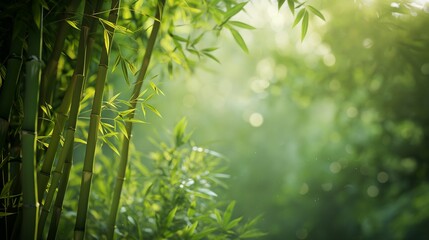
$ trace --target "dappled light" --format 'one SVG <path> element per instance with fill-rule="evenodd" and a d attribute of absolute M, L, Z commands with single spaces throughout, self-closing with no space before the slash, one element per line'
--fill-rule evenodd
<path fill-rule="evenodd" d="M 0 202 L 0 239 L 268 239 L 426 239 L 429 233 L 429 61 L 429 0 L 357 0 L 353 1 L 239 0 L 202 1 L 198 0 L 165 0 L 61 1 L 45 0 L 2 3 L 0 70 Z"/>

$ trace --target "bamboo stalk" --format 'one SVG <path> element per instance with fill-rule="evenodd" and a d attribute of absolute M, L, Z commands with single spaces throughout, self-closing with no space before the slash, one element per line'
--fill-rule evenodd
<path fill-rule="evenodd" d="M 56 115 L 57 115 L 53 132 L 52 133 L 50 143 L 46 152 L 44 161 L 43 162 L 41 170 L 38 173 L 38 195 L 39 203 L 42 204 L 45 191 L 50 177 L 50 173 L 52 166 L 58 147 L 60 140 L 61 134 L 63 130 L 65 123 L 67 120 L 74 88 L 77 76 L 76 75 L 72 77 L 72 81 L 68 87 L 65 95 Z"/>
<path fill-rule="evenodd" d="M 89 65 L 88 64 L 92 54 L 92 47 L 95 40 L 98 23 L 92 16 L 87 22 L 83 21 L 82 26 L 86 25 L 85 30 L 86 48 L 84 57 L 85 61 L 83 72 L 85 74 L 78 75 L 79 79 L 75 82 L 79 85 L 74 87 L 75 89 L 79 89 L 79 94 L 75 92 L 70 111 L 70 117 L 67 129 L 65 142 L 68 142 L 62 150 L 58 164 L 54 171 L 55 176 L 49 191 L 54 192 L 57 186 L 58 188 L 58 192 L 55 200 L 53 213 L 51 217 L 51 222 L 49 228 L 48 239 L 55 239 L 62 210 L 63 203 L 68 183 L 71 167 L 72 165 L 74 137 L 80 105 L 80 100 L 85 80 L 84 76 L 87 76 Z M 97 0 L 95 9 L 92 2 L 86 2 L 85 9 L 86 17 L 100 11 L 103 1 L 101 0 Z M 53 194 L 48 192 L 47 202 L 49 201 L 48 205 L 51 205 Z M 45 209 L 49 212 L 49 206 Z"/>
<path fill-rule="evenodd" d="M 101 115 L 101 111 L 104 88 L 107 74 L 109 59 L 109 54 L 114 33 L 114 29 L 109 26 L 105 26 L 107 31 L 111 32 L 105 40 L 103 46 L 98 69 L 95 89 L 95 93 L 93 101 L 92 110 L 90 117 L 90 122 L 86 150 L 82 175 L 80 195 L 79 198 L 77 215 L 74 235 L 75 239 L 84 239 L 86 221 L 89 202 L 89 198 L 91 187 L 91 181 L 93 173 L 94 158 Z M 114 24 L 116 24 L 118 17 L 118 11 L 120 4 L 120 0 L 112 0 L 108 21 Z"/>
<path fill-rule="evenodd" d="M 20 74 L 23 62 L 23 56 L 22 58 L 24 33 L 22 23 L 21 14 L 18 14 L 17 21 L 14 23 L 9 56 L 7 63 L 7 70 L 6 77 L 0 90 L 0 155 L 3 161 L 8 161 L 2 168 L 0 171 L 0 189 L 3 189 L 4 184 L 14 179 L 15 184 L 19 179 L 18 171 L 16 171 L 15 164 L 10 164 L 12 157 L 13 142 L 8 136 L 8 132 L 10 125 L 10 119 L 11 111 L 16 92 L 16 88 Z M 2 236 L 8 238 L 9 234 L 9 226 L 13 226 L 13 223 L 16 216 L 11 215 L 0 218 L 0 232 L 2 232 Z M 1 206 L 3 206 L 3 211 L 7 212 L 11 211 L 10 206 L 11 199 L 7 198 L 1 200 Z"/>
<path fill-rule="evenodd" d="M 42 75 L 40 90 L 40 98 L 39 102 L 42 104 L 46 103 L 51 104 L 52 102 L 52 93 L 55 80 L 52 76 L 55 72 L 58 65 L 58 61 L 63 50 L 65 41 L 68 31 L 70 27 L 66 20 L 72 17 L 80 3 L 80 0 L 73 0 L 69 2 L 69 5 L 64 8 L 64 13 L 62 14 L 61 21 L 57 29 L 56 33 L 56 37 L 52 52 L 47 63 Z M 39 114 L 41 113 L 39 110 Z"/>
<path fill-rule="evenodd" d="M 37 236 L 38 212 L 37 189 L 36 166 L 36 147 L 37 125 L 38 101 L 39 87 L 41 75 L 41 56 L 42 34 L 43 25 L 42 16 L 43 10 L 38 1 L 33 1 L 33 15 L 40 17 L 31 24 L 35 25 L 28 29 L 29 33 L 28 40 L 28 59 L 26 63 L 25 93 L 24 100 L 24 117 L 22 129 L 22 182 L 23 204 L 23 219 L 21 227 L 21 239 L 35 239 Z"/>
<path fill-rule="evenodd" d="M 64 127 L 65 121 L 68 119 L 67 114 L 70 110 L 69 128 L 74 129 L 76 125 L 84 79 L 84 71 L 86 64 L 87 38 L 92 19 L 85 17 L 83 17 L 77 56 L 77 61 L 72 78 L 72 83 L 69 87 L 58 111 L 58 118 L 55 124 L 50 143 L 40 171 L 38 175 L 39 185 L 39 195 L 40 199 L 39 202 L 42 203 L 43 197 L 50 178 L 50 174 L 60 139 L 61 133 Z M 85 5 L 84 14 L 86 16 L 93 14 L 93 5 L 92 1 L 86 1 Z"/>
<path fill-rule="evenodd" d="M 42 205 L 38 231 L 38 239 L 41 239 L 43 235 L 43 232 L 46 220 L 51 207 L 55 192 L 59 184 L 66 158 L 67 158 L 68 154 L 72 149 L 74 141 L 73 142 L 74 134 L 74 129 L 68 129 L 66 135 L 65 142 L 60 155 L 59 159 L 52 176 L 51 183 L 46 199 L 43 205 Z M 74 88 L 74 84 L 70 84 L 68 88 Z M 63 115 L 64 119 L 68 117 L 67 115 Z M 71 94 L 70 97 L 71 99 Z"/>
<path fill-rule="evenodd" d="M 117 175 L 117 179 L 114 190 L 110 212 L 107 224 L 108 226 L 108 230 L 107 235 L 108 239 L 113 239 L 116 219 L 119 207 L 120 199 L 122 188 L 125 178 L 126 169 L 128 160 L 128 155 L 132 129 L 133 125 L 131 121 L 127 121 L 125 126 L 127 135 L 123 137 L 123 141 L 121 151 L 121 156 Z M 137 78 L 135 86 L 132 95 L 131 100 L 131 104 L 130 109 L 135 110 L 137 105 L 138 97 L 140 93 L 143 83 L 146 74 L 150 63 L 152 53 L 156 40 L 162 19 L 165 0 L 159 0 L 154 22 L 143 59 L 139 74 Z M 128 116 L 129 120 L 130 119 L 134 118 L 134 110 Z"/>
<path fill-rule="evenodd" d="M 63 169 L 63 173 L 61 177 L 56 198 L 55 200 L 54 207 L 49 228 L 48 237 L 47 239 L 55 239 L 59 223 L 60 218 L 62 211 L 63 203 L 65 195 L 66 190 L 68 185 L 68 181 L 72 164 L 72 149 L 68 149 L 68 154 L 65 161 Z"/>
<path fill-rule="evenodd" d="M 8 134 L 9 122 L 10 115 L 12 106 L 15 96 L 17 83 L 19 78 L 22 66 L 23 60 L 22 56 L 23 46 L 23 32 L 22 22 L 18 17 L 18 21 L 14 25 L 14 27 L 12 36 L 17 36 L 14 38 L 12 37 L 10 51 L 10 56 L 7 62 L 7 72 L 5 80 L 0 90 L 0 152 L 6 147 L 6 139 Z"/>

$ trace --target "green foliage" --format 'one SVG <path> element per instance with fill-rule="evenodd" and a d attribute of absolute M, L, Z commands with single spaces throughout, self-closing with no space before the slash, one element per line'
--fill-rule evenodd
<path fill-rule="evenodd" d="M 123 0 L 119 8 L 114 0 L 112 6 L 104 1 L 71 1 L 35 0 L 1 4 L 0 39 L 0 93 L 4 104 L 0 106 L 1 153 L 1 227 L 2 239 L 16 239 L 20 233 L 12 230 L 21 227 L 28 230 L 22 238 L 45 237 L 44 227 L 50 225 L 49 238 L 54 238 L 58 230 L 69 238 L 72 231 L 70 223 L 75 220 L 77 211 L 76 238 L 85 237 L 86 218 L 92 219 L 86 236 L 96 237 L 108 227 L 104 221 L 111 192 L 106 186 L 112 186 L 115 178 L 121 185 L 126 177 L 138 177 L 136 181 L 124 185 L 125 194 L 134 194 L 140 203 L 126 198 L 116 234 L 125 238 L 134 237 L 193 239 L 246 238 L 258 237 L 265 235 L 254 228 L 256 221 L 246 222 L 232 213 L 236 203 L 228 204 L 224 213 L 220 210 L 225 206 L 215 202 L 219 195 L 217 187 L 226 185 L 221 178 L 226 177 L 219 168 L 223 164 L 216 152 L 192 145 L 186 129 L 186 119 L 181 120 L 174 130 L 174 143 L 170 147 L 160 143 L 159 151 L 149 155 L 153 162 L 151 167 L 128 162 L 128 154 L 135 156 L 136 149 L 129 149 L 133 124 L 146 124 L 154 115 L 163 121 L 165 116 L 156 103 L 159 96 L 165 95 L 163 82 L 167 74 L 171 79 L 182 78 L 183 70 L 193 73 L 206 58 L 221 63 L 216 54 L 216 38 L 226 30 L 244 52 L 249 53 L 249 49 L 240 31 L 254 30 L 254 27 L 238 19 L 248 5 L 248 1 L 224 0 L 220 1 L 174 0 L 147 1 Z M 306 36 L 310 12 L 324 20 L 322 13 L 309 5 L 288 1 L 292 14 L 297 9 L 306 9 L 298 22 L 302 23 L 302 38 Z M 141 175 L 126 170 L 130 165 L 140 170 Z M 122 156 L 121 165 L 116 166 L 112 160 Z M 142 204 L 140 213 L 135 213 L 135 204 Z M 44 206 L 42 215 L 36 210 L 39 204 Z M 146 154 L 133 161 L 149 160 Z M 37 231 L 38 215 L 44 216 Z M 26 67 L 21 69 L 22 59 L 28 59 Z M 97 190 L 91 193 L 92 177 Z M 120 168 L 126 176 L 111 171 Z M 54 202 L 56 211 L 49 212 Z M 135 88 L 130 97 L 129 87 Z M 24 209 L 24 216 L 18 215 Z M 77 190 L 81 182 L 82 190 Z M 284 1 L 279 1 L 280 8 Z"/>

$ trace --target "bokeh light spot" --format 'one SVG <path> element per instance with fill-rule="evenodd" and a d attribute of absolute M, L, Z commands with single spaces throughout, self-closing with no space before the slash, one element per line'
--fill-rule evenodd
<path fill-rule="evenodd" d="M 336 61 L 336 60 L 335 56 L 331 53 L 324 55 L 323 58 L 323 62 L 326 66 L 330 67 L 335 65 Z"/>
<path fill-rule="evenodd" d="M 382 171 L 381 173 L 380 171 L 377 175 L 377 180 L 381 183 L 385 183 L 389 180 L 389 176 L 386 172 Z"/>
<path fill-rule="evenodd" d="M 264 120 L 262 115 L 260 113 L 254 112 L 256 113 L 252 113 L 249 118 L 249 123 L 252 125 L 250 126 L 256 127 L 260 127 L 263 123 Z"/>
<path fill-rule="evenodd" d="M 378 196 L 379 192 L 379 190 L 377 186 L 372 185 L 367 188 L 367 193 L 369 197 L 373 197 L 373 198 Z"/>
<path fill-rule="evenodd" d="M 367 39 L 364 39 L 362 43 L 363 47 L 368 49 L 372 47 L 373 45 L 373 40 L 369 38 L 365 38 Z"/>
<path fill-rule="evenodd" d="M 330 171 L 335 174 L 340 172 L 342 168 L 341 164 L 338 162 L 332 162 L 329 167 Z"/>

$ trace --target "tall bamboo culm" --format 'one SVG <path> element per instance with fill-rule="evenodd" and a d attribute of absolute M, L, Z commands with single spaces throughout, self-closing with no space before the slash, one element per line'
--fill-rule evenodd
<path fill-rule="evenodd" d="M 11 139 L 7 141 L 9 126 L 10 128 L 10 119 L 11 111 L 16 92 L 16 87 L 21 74 L 23 59 L 22 52 L 23 54 L 24 36 L 25 32 L 23 27 L 22 14 L 18 13 L 13 28 L 9 56 L 7 63 L 7 68 L 6 77 L 0 89 L 0 155 L 2 160 L 7 162 L 1 164 L 4 164 L 1 170 L 0 189 L 2 189 L 8 182 L 13 181 L 15 187 L 12 189 L 13 197 L 1 199 L 1 211 L 7 214 L 17 212 L 16 206 L 12 204 L 18 198 L 20 190 L 19 181 L 20 161 L 15 161 L 14 156 L 19 156 L 19 150 L 12 151 L 13 146 L 9 147 L 7 142 L 12 143 Z M 9 239 L 12 233 L 10 231 L 16 220 L 17 214 L 13 214 L 0 218 L 0 228 L 1 236 L 7 239 Z M 11 151 L 8 153 L 8 148 Z"/>
<path fill-rule="evenodd" d="M 48 239 L 55 239 L 60 219 L 64 199 L 68 184 L 70 172 L 72 166 L 73 152 L 74 136 L 80 104 L 80 100 L 85 82 L 86 77 L 80 81 L 79 86 L 73 88 L 81 90 L 73 95 L 73 102 L 70 111 L 70 116 L 66 133 L 66 141 L 70 144 L 65 144 L 60 156 L 58 163 L 53 172 L 53 179 L 48 193 L 47 200 L 51 205 L 53 194 L 58 186 L 58 190 L 53 207 L 54 209 L 51 218 L 48 235 Z M 89 64 L 92 54 L 93 45 L 97 36 L 96 35 L 98 23 L 93 15 L 100 12 L 103 2 L 103 0 L 97 0 L 94 7 L 94 1 L 86 2 L 84 12 L 88 19 L 83 21 L 82 26 L 86 26 L 85 41 L 85 59 L 83 59 L 85 63 L 82 76 L 87 76 Z"/>
<path fill-rule="evenodd" d="M 75 239 L 83 239 L 85 232 L 87 214 L 89 203 L 89 198 L 91 187 L 91 183 L 93 172 L 94 159 L 101 116 L 101 110 L 104 88 L 107 75 L 109 60 L 109 54 L 114 33 L 114 29 L 107 25 L 105 31 L 109 31 L 108 36 L 103 45 L 97 75 L 94 98 L 90 118 L 90 122 L 86 148 L 81 184 L 77 215 L 74 236 Z M 118 11 L 120 4 L 120 0 L 112 0 L 108 21 L 115 25 L 118 18 Z"/>
<path fill-rule="evenodd" d="M 23 215 L 21 229 L 21 239 L 36 239 L 37 235 L 38 215 L 39 205 L 37 197 L 36 157 L 37 122 L 39 91 L 39 87 L 41 76 L 41 53 L 43 20 L 43 10 L 38 1 L 33 1 L 34 8 L 32 8 L 34 17 L 31 22 L 32 26 L 28 28 L 28 58 L 25 67 L 26 74 L 25 81 L 24 106 L 24 116 L 22 128 L 22 187 Z"/>
<path fill-rule="evenodd" d="M 119 166 L 115 185 L 113 195 L 110 211 L 107 224 L 108 230 L 107 235 L 109 239 L 113 239 L 114 235 L 115 224 L 120 202 L 120 198 L 125 177 L 126 169 L 128 161 L 128 154 L 131 137 L 132 127 L 132 121 L 126 121 L 126 136 L 123 136 Z M 155 18 L 149 38 L 141 67 L 135 85 L 131 98 L 131 105 L 130 109 L 135 110 L 137 105 L 138 97 L 140 93 L 150 62 L 153 50 L 160 27 L 162 19 L 165 2 L 165 0 L 159 0 L 156 12 Z M 129 120 L 130 119 L 134 118 L 134 110 L 128 116 Z"/>

